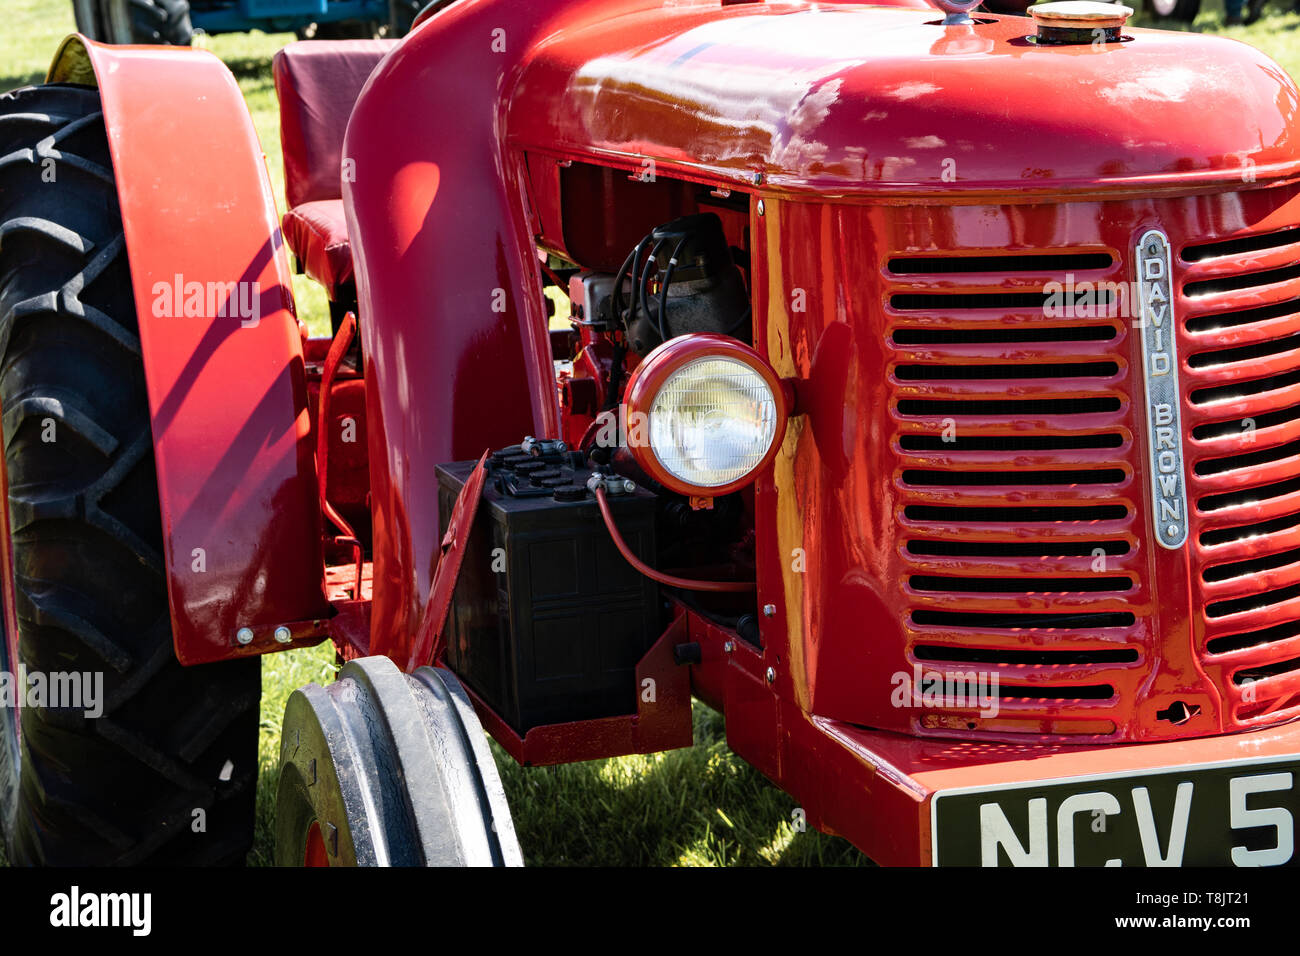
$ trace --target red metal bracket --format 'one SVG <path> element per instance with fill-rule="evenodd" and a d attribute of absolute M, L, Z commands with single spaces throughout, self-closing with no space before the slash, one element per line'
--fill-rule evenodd
<path fill-rule="evenodd" d="M 486 478 L 486 461 L 490 451 L 485 450 L 461 491 L 448 522 L 448 526 L 440 545 L 440 555 L 425 610 L 406 669 L 409 674 L 422 665 L 435 665 L 444 650 L 444 626 L 450 607 L 455 585 L 464 557 L 466 544 L 474 523 Z"/>
<path fill-rule="evenodd" d="M 677 618 L 643 657 L 636 668 L 638 713 L 607 718 L 534 727 L 521 737 L 466 684 L 466 689 L 485 728 L 518 763 L 527 766 L 551 765 L 641 753 L 648 753 L 693 746 L 690 667 L 674 662 L 674 646 L 689 640 L 685 615 Z"/>

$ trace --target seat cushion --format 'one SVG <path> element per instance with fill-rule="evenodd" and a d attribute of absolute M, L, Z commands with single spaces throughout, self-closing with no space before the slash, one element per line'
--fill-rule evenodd
<path fill-rule="evenodd" d="M 282 224 L 286 243 L 301 264 L 304 272 L 322 285 L 331 301 L 345 301 L 354 295 L 354 273 L 342 199 L 328 199 L 308 202 L 294 207 L 284 216 Z"/>
<path fill-rule="evenodd" d="M 393 40 L 320 41 L 314 40 L 290 44 L 275 54 L 272 72 L 280 105 L 280 130 L 286 182 L 286 197 L 290 208 L 309 202 L 341 198 L 342 144 L 348 120 L 362 87 L 376 66 L 399 41 Z"/>

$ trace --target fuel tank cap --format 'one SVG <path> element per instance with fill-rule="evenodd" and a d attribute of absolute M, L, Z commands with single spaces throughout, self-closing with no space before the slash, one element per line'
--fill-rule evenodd
<path fill-rule="evenodd" d="M 1037 27 L 1036 42 L 1047 45 L 1066 45 L 1089 44 L 1096 42 L 1114 42 L 1121 39 L 1120 32 L 1133 10 L 1119 3 L 1101 2 L 1097 0 L 1057 0 L 1029 7 L 1029 12 Z"/>

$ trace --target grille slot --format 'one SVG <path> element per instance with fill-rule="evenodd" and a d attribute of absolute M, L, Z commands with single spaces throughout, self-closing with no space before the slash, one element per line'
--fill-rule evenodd
<path fill-rule="evenodd" d="M 922 540 L 909 540 L 906 547 L 910 554 L 921 556 L 1008 557 L 1095 557 L 1099 551 L 1104 556 L 1116 556 L 1129 553 L 1131 549 L 1128 541 L 1102 540 L 1088 540 L 1076 542 L 1043 541 L 1025 542 Z"/>
<path fill-rule="evenodd" d="M 997 309 L 1011 311 L 1029 311 L 1045 314 L 1059 294 L 1044 292 L 996 292 L 902 293 L 893 295 L 889 301 L 894 309 L 905 312 Z M 1112 315 L 1116 305 L 1116 295 L 1110 290 L 1097 290 L 1085 307 L 1091 314 L 1102 316 Z"/>
<path fill-rule="evenodd" d="M 1258 667 L 1243 669 L 1234 673 L 1233 680 L 1235 684 L 1242 685 L 1287 673 L 1300 671 L 1300 657 L 1295 658 Z"/>
<path fill-rule="evenodd" d="M 1045 254 L 1004 254 L 961 256 L 898 257 L 889 259 L 885 268 L 897 275 L 967 273 L 1050 272 L 1084 271 L 1109 268 L 1114 260 L 1110 253 L 1049 253 Z"/>
<path fill-rule="evenodd" d="M 1054 435 L 928 435 L 909 433 L 901 436 L 899 440 L 900 447 L 907 451 L 950 451 L 954 452 L 971 451 L 1046 451 L 1080 449 L 1121 448 L 1125 437 L 1117 432 L 1091 435 L 1070 434 Z"/>
<path fill-rule="evenodd" d="M 1181 257 L 1184 262 L 1195 263 L 1215 258 L 1238 255 L 1286 246 L 1300 241 L 1300 227 L 1294 227 L 1275 232 L 1247 236 L 1213 242 L 1190 245 L 1183 250 Z"/>
<path fill-rule="evenodd" d="M 997 664 L 1012 666 L 1080 666 L 1138 662 L 1140 655 L 1136 649 L 1124 648 L 1071 651 L 1067 650 L 1033 651 L 991 648 L 955 647 L 944 645 L 918 644 L 913 649 L 913 654 L 918 660 L 939 662 Z"/>
<path fill-rule="evenodd" d="M 1252 506 L 1261 502 L 1291 494 L 1300 490 L 1300 476 L 1272 483 L 1222 494 L 1203 496 L 1197 502 L 1202 511 L 1212 512 L 1230 508 Z"/>
<path fill-rule="evenodd" d="M 912 469 L 903 471 L 902 480 L 907 484 L 917 486 L 967 486 L 1117 484 L 1124 480 L 1125 472 L 1121 469 L 1104 469 L 1061 471 L 982 472 L 976 471 L 950 471 Z"/>
<path fill-rule="evenodd" d="M 1048 700 L 1066 701 L 1071 700 L 1106 700 L 1115 697 L 1114 688 L 1108 685 L 1082 685 L 1062 687 L 1056 687 L 1037 685 L 1015 686 L 1000 685 L 998 696 L 1003 699 Z"/>
<path fill-rule="evenodd" d="M 1236 436 L 1248 441 L 1250 436 L 1244 433 L 1248 431 L 1243 418 L 1194 426 L 1192 430 L 1193 437 L 1198 440 L 1205 441 Z M 1292 405 L 1272 412 L 1260 413 L 1248 416 L 1254 423 L 1254 431 L 1288 423 L 1300 419 L 1300 405 Z"/>
<path fill-rule="evenodd" d="M 901 327 L 894 330 L 891 336 L 895 345 L 992 344 L 1053 343 L 1110 341 L 1118 335 L 1117 330 L 1112 325 L 1093 325 L 1056 328 L 1013 328 L 1003 327 L 990 329 Z"/>
<path fill-rule="evenodd" d="M 1209 566 L 1202 573 L 1202 578 L 1207 582 L 1212 583 L 1263 572 L 1286 566 L 1290 564 L 1300 563 L 1300 548 L 1275 554 L 1233 563 Z"/>
<path fill-rule="evenodd" d="M 1287 301 L 1234 312 L 1218 313 L 1190 318 L 1185 325 L 1188 331 L 1194 333 L 1214 332 L 1250 324 L 1254 324 L 1285 316 L 1293 315 L 1300 311 L 1300 299 L 1289 299 Z"/>
<path fill-rule="evenodd" d="M 904 510 L 905 517 L 916 521 L 955 522 L 1087 522 L 1122 519 L 1128 516 L 1128 509 L 1121 505 L 1068 506 L 1046 507 L 1024 507 L 972 506 L 968 507 L 923 505 L 909 505 Z"/>
<path fill-rule="evenodd" d="M 942 380 L 1033 379 L 1082 378 L 1091 377 L 1111 377 L 1117 374 L 1119 366 L 1113 362 L 1095 362 L 1091 363 L 1022 364 L 1008 365 L 900 365 L 895 367 L 895 376 L 901 380 L 934 381 Z"/>
<path fill-rule="evenodd" d="M 1229 471 L 1280 461 L 1300 454 L 1300 440 L 1248 454 L 1238 455 L 1224 458 L 1208 459 L 1197 463 L 1194 470 L 1197 475 L 1210 476 Z"/>
<path fill-rule="evenodd" d="M 1118 398 L 1108 396 L 1099 398 L 1017 399 L 959 399 L 951 400 L 929 399 L 904 399 L 897 402 L 900 414 L 914 416 L 1009 416 L 1017 417 L 1094 414 L 1118 411 L 1122 405 Z"/>
<path fill-rule="evenodd" d="M 1240 399 L 1286 388 L 1300 383 L 1300 369 L 1264 378 L 1193 390 L 1190 398 L 1194 404 L 1203 405 Z"/>
<path fill-rule="evenodd" d="M 1300 635 L 1300 621 L 1288 621 L 1288 622 L 1260 630 L 1217 637 L 1207 642 L 1207 650 L 1212 654 L 1223 654 L 1280 642 Z"/>
<path fill-rule="evenodd" d="M 983 578 L 925 575 L 912 575 L 908 581 L 915 590 L 929 592 L 937 591 L 957 593 L 1004 593 L 1053 594 L 1077 592 L 1106 592 L 1131 590 L 1133 582 L 1129 577 L 1045 578 L 1011 577 L 1007 578 Z"/>
<path fill-rule="evenodd" d="M 1194 298 L 1268 285 L 1289 282 L 1300 277 L 1300 264 L 1272 269 L 1186 283 L 1184 287 L 1184 294 L 1190 298 Z"/>
<path fill-rule="evenodd" d="M 918 609 L 911 613 L 912 622 L 921 626 L 937 626 L 978 629 L 1024 629 L 1039 628 L 1052 630 L 1129 627 L 1135 623 L 1135 616 L 1128 612 L 1048 613 L 1011 613 L 942 611 Z"/>
<path fill-rule="evenodd" d="M 1214 547 L 1282 532 L 1300 526 L 1300 512 L 1265 521 L 1228 528 L 1210 530 L 1201 534 L 1199 539 L 1201 544 L 1207 547 Z"/>
<path fill-rule="evenodd" d="M 1300 596 L 1300 582 L 1289 586 L 1268 590 L 1237 599 L 1219 601 L 1208 604 L 1206 608 L 1206 615 L 1212 618 L 1220 617 L 1262 609 L 1286 602 Z"/>
<path fill-rule="evenodd" d="M 1300 349 L 1300 333 L 1273 340 L 1255 344 L 1217 350 L 1210 352 L 1201 352 L 1191 355 L 1188 360 L 1189 368 L 1198 369 L 1249 361 Z"/>

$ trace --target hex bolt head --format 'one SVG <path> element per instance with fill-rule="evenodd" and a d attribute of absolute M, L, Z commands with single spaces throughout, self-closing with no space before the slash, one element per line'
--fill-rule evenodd
<path fill-rule="evenodd" d="M 765 203 L 763 199 L 759 199 L 757 205 L 757 214 L 760 218 L 765 215 Z"/>
<path fill-rule="evenodd" d="M 274 637 L 276 641 L 282 644 L 287 644 L 292 642 L 292 635 L 289 628 L 283 625 L 277 627 L 274 632 Z"/>
<path fill-rule="evenodd" d="M 765 604 L 762 609 L 763 615 L 766 617 L 774 617 L 776 613 L 776 606 L 773 604 Z"/>
<path fill-rule="evenodd" d="M 237 642 L 241 645 L 249 645 L 254 639 L 254 634 L 251 628 L 243 627 L 238 629 L 236 636 Z"/>
<path fill-rule="evenodd" d="M 629 494 L 635 492 L 636 488 L 636 484 L 630 479 L 624 479 L 623 484 L 623 488 L 624 492 Z"/>
<path fill-rule="evenodd" d="M 728 640 L 723 645 L 724 652 L 729 654 L 733 652 L 735 646 L 734 641 Z"/>
<path fill-rule="evenodd" d="M 774 682 L 776 677 L 776 673 L 773 667 L 768 667 L 766 671 L 766 679 L 769 684 Z"/>

